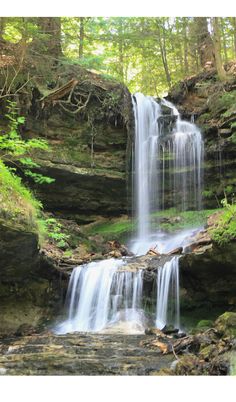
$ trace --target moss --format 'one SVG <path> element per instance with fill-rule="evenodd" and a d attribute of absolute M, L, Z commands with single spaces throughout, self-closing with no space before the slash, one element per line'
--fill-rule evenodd
<path fill-rule="evenodd" d="M 215 323 L 215 326 L 218 331 L 227 336 L 236 336 L 236 312 L 226 312 L 219 317 L 218 318 Z"/>
<path fill-rule="evenodd" d="M 211 116 L 210 113 L 205 113 L 200 116 L 199 117 L 197 121 L 199 125 L 202 125 L 210 120 Z"/>
<path fill-rule="evenodd" d="M 214 344 L 212 345 L 205 346 L 205 344 L 200 350 L 200 356 L 206 360 L 210 360 L 208 359 L 210 358 L 215 354 L 216 350 L 216 348 Z"/>
<path fill-rule="evenodd" d="M 236 133 L 233 133 L 230 137 L 229 139 L 231 143 L 236 144 Z"/>
<path fill-rule="evenodd" d="M 228 243 L 236 238 L 236 204 L 229 205 L 231 204 L 226 203 L 223 212 L 215 223 L 214 227 L 208 230 L 214 242 L 220 245 L 224 245 Z"/>
<path fill-rule="evenodd" d="M 40 232 L 41 227 L 38 218 L 42 206 L 40 202 L 36 200 L 30 190 L 27 189 L 22 183 L 20 178 L 16 176 L 0 161 L 0 218 L 4 223 L 17 228 L 22 228 L 28 230 L 26 231 Z"/>
<path fill-rule="evenodd" d="M 213 95 L 209 98 L 208 105 L 210 111 L 211 117 L 215 117 L 219 115 L 220 114 L 224 113 L 224 117 L 228 117 L 230 111 L 232 107 L 235 107 L 236 97 L 236 90 L 229 92 L 220 93 L 218 92 Z"/>
<path fill-rule="evenodd" d="M 206 329 L 204 328 L 209 328 L 213 326 L 213 321 L 211 320 L 202 320 L 198 322 L 197 327 L 197 328 L 201 329 L 199 328 L 203 329 L 202 328 Z"/>
<path fill-rule="evenodd" d="M 151 224 L 154 230 L 158 228 L 164 231 L 173 232 L 183 229 L 204 225 L 207 221 L 207 217 L 219 209 L 215 210 L 191 211 L 179 212 L 174 208 L 153 213 L 151 217 Z M 84 229 L 85 234 L 90 235 L 94 235 L 98 234 L 103 236 L 106 239 L 126 240 L 137 228 L 137 224 L 136 220 L 133 220 L 126 217 L 105 220 L 87 225 Z"/>
<path fill-rule="evenodd" d="M 125 218 L 119 218 L 121 219 L 116 219 L 108 221 L 109 222 L 106 221 L 89 225 L 89 228 L 85 231 L 89 235 L 94 235 L 98 234 L 102 235 L 105 239 L 110 239 L 111 237 L 114 239 L 122 239 L 126 237 L 130 234 L 131 234 L 134 228 L 134 225 L 131 219 Z"/>

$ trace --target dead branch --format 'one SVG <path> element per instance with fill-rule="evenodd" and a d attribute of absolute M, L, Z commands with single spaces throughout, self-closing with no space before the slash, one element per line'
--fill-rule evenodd
<path fill-rule="evenodd" d="M 78 84 L 78 80 L 74 79 L 72 79 L 67 83 L 59 88 L 56 89 L 51 91 L 50 93 L 44 96 L 40 99 L 41 102 L 46 103 L 55 101 L 60 99 L 64 97 L 68 92 L 70 93 L 69 96 L 71 98 L 74 87 Z"/>

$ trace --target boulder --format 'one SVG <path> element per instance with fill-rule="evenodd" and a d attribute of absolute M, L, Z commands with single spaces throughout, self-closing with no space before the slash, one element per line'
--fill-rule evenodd
<path fill-rule="evenodd" d="M 222 334 L 226 336 L 231 336 L 236 337 L 236 312 L 225 312 L 225 313 L 218 317 L 218 318 L 215 322 L 215 328 Z"/>

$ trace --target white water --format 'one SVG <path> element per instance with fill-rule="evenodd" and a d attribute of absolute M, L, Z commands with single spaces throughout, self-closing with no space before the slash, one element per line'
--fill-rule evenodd
<path fill-rule="evenodd" d="M 144 332 L 142 305 L 142 270 L 130 271 L 125 270 L 126 261 L 117 259 L 108 259 L 97 262 L 94 262 L 77 267 L 73 271 L 70 280 L 67 295 L 67 309 L 68 319 L 61 324 L 56 329 L 56 333 L 63 333 L 79 331 L 84 331 L 97 332 L 106 329 L 109 333 L 109 328 L 128 323 L 129 329 L 133 333 L 140 332 Z"/>
<path fill-rule="evenodd" d="M 156 174 L 159 162 L 157 156 L 159 144 L 159 134 L 158 119 L 161 114 L 161 109 L 159 105 L 152 97 L 146 96 L 140 93 L 138 93 L 132 98 L 135 121 L 135 155 L 134 159 L 135 179 L 135 187 L 134 194 L 135 208 L 137 212 L 138 220 L 138 237 L 141 239 L 145 239 L 148 235 L 150 231 L 150 214 L 154 204 L 158 199 L 158 175 Z"/>
<path fill-rule="evenodd" d="M 176 117 L 176 123 L 172 132 L 164 132 L 164 125 L 158 124 L 158 119 L 162 114 L 160 105 L 151 97 L 138 93 L 133 96 L 133 104 L 135 120 L 135 130 L 134 175 L 136 208 L 135 208 L 138 227 L 136 237 L 130 241 L 130 250 L 137 255 L 145 254 L 151 248 L 156 247 L 157 251 L 162 253 L 168 252 L 186 243 L 190 234 L 196 230 L 196 227 L 189 232 L 180 233 L 177 238 L 169 238 L 158 230 L 158 226 L 154 227 L 151 223 L 152 213 L 165 208 L 165 191 L 173 194 L 172 206 L 182 210 L 200 210 L 202 202 L 202 170 L 204 149 L 201 133 L 195 124 L 182 120 L 176 107 L 169 101 L 162 99 L 160 103 L 170 108 L 170 114 Z M 169 157 L 165 163 L 165 152 L 168 152 Z M 164 185 L 166 181 L 170 183 L 168 188 Z M 168 140 L 164 141 L 167 135 Z"/>
<path fill-rule="evenodd" d="M 174 256 L 171 261 L 166 262 L 164 266 L 159 269 L 157 277 L 157 298 L 156 321 L 156 327 L 161 329 L 167 324 L 174 324 L 175 328 L 180 328 L 180 312 L 179 289 L 179 256 Z"/>

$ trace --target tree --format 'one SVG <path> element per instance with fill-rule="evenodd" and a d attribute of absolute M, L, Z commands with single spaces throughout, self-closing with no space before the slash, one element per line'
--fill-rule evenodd
<path fill-rule="evenodd" d="M 80 17 L 79 20 L 79 58 L 81 59 L 83 57 L 84 53 L 84 39 L 85 33 L 84 29 L 85 21 L 84 22 L 85 18 L 84 17 Z"/>
<path fill-rule="evenodd" d="M 41 36 L 40 40 L 42 41 L 42 48 L 44 52 L 48 56 L 50 56 L 56 59 L 60 58 L 62 54 L 61 43 L 61 21 L 60 17 L 38 17 L 37 20 L 37 25 L 38 25 Z"/>
<path fill-rule="evenodd" d="M 218 17 L 214 17 L 212 18 L 213 32 L 214 54 L 215 58 L 215 62 L 218 75 L 221 81 L 222 80 L 223 81 L 227 79 L 227 76 L 223 66 L 221 54 L 221 43 L 220 30 L 219 19 Z"/>
<path fill-rule="evenodd" d="M 233 37 L 234 49 L 235 57 L 236 55 L 236 17 L 232 17 L 231 20 L 232 25 L 233 29 Z"/>
<path fill-rule="evenodd" d="M 162 19 L 157 19 L 156 22 L 157 32 L 157 36 L 160 49 L 161 52 L 161 56 L 165 72 L 167 82 L 169 87 L 171 86 L 171 78 L 168 65 L 166 49 L 166 33 L 164 23 L 160 20 Z"/>
<path fill-rule="evenodd" d="M 213 66 L 215 61 L 214 58 L 214 47 L 213 42 L 208 29 L 208 22 L 207 17 L 194 17 L 195 32 L 197 44 L 197 48 L 201 67 L 204 68 L 207 62 L 212 62 Z"/>
<path fill-rule="evenodd" d="M 6 18 L 2 17 L 0 17 L 0 42 L 3 41 L 4 27 L 5 29 Z"/>
<path fill-rule="evenodd" d="M 188 54 L 188 32 L 187 34 L 188 26 L 188 18 L 184 17 L 183 20 L 183 38 L 184 56 L 184 73 L 187 75 L 189 71 Z"/>

